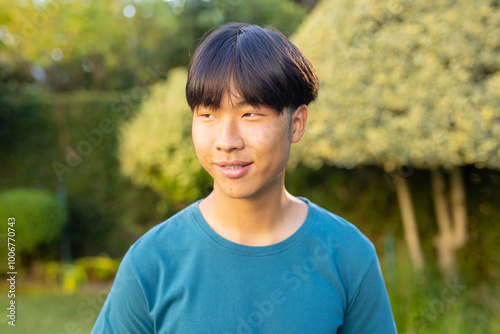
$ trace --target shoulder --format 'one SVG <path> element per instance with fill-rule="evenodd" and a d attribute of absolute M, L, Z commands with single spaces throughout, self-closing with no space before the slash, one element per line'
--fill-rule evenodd
<path fill-rule="evenodd" d="M 355 295 L 362 283 L 366 275 L 378 267 L 378 257 L 373 243 L 354 225 L 343 218 L 311 202 L 309 206 L 313 214 L 313 223 L 309 231 L 310 240 L 316 244 L 315 254 L 328 254 L 333 268 L 341 282 L 346 294 L 346 300 L 350 300 Z"/>
<path fill-rule="evenodd" d="M 340 265 L 346 264 L 346 267 L 357 269 L 362 271 L 367 269 L 377 257 L 374 245 L 355 225 L 343 218 L 309 201 L 309 208 L 312 210 L 314 222 L 311 228 L 311 233 L 321 244 L 325 248 L 330 251 L 336 262 Z"/>
<path fill-rule="evenodd" d="M 169 256 L 171 261 L 177 255 L 188 249 L 198 242 L 200 235 L 199 231 L 194 221 L 193 215 L 194 207 L 198 203 L 194 203 L 152 228 L 137 240 L 129 249 L 124 257 L 124 261 L 132 262 L 136 267 L 155 266 L 159 263 L 164 263 L 166 259 L 165 256 Z"/>
<path fill-rule="evenodd" d="M 194 203 L 180 211 L 166 220 L 153 227 L 135 242 L 132 247 L 139 249 L 148 248 L 153 244 L 161 243 L 162 244 L 169 240 L 174 240 L 177 242 L 182 242 L 184 238 L 190 235 L 189 230 L 193 228 L 193 223 L 194 219 L 193 216 L 196 203 Z"/>

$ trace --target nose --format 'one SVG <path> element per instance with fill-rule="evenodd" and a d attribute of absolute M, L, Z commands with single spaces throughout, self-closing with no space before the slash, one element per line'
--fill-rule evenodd
<path fill-rule="evenodd" d="M 215 144 L 217 150 L 221 151 L 230 152 L 234 150 L 240 150 L 246 145 L 241 135 L 240 129 L 236 120 L 229 118 L 225 118 L 221 120 L 217 129 L 216 140 Z"/>

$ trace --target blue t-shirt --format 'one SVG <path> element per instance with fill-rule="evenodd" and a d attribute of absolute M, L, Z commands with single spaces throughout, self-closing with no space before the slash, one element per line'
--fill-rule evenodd
<path fill-rule="evenodd" d="M 356 227 L 339 217 L 302 198 L 308 205 L 307 218 L 300 228 L 288 238 L 276 244 L 265 246 L 247 246 L 232 242 L 215 233 L 203 218 L 197 202 L 153 228 L 132 245 L 122 261 L 112 288 L 91 333 L 236 334 L 300 334 L 353 333 L 386 334 L 397 333 L 374 245 Z"/>

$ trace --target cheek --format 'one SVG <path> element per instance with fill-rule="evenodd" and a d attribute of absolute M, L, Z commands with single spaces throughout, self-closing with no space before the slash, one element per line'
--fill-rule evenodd
<path fill-rule="evenodd" d="M 288 128 L 275 126 L 269 126 L 250 133 L 247 137 L 251 144 L 255 148 L 265 148 L 266 153 L 271 153 L 277 157 L 286 153 L 289 149 L 290 142 L 289 137 L 290 137 L 289 133 Z"/>
<path fill-rule="evenodd" d="M 202 127 L 196 125 L 196 123 L 193 123 L 192 130 L 192 139 L 196 153 L 200 161 L 201 161 L 203 157 L 207 154 L 207 150 L 209 145 L 209 139 Z"/>

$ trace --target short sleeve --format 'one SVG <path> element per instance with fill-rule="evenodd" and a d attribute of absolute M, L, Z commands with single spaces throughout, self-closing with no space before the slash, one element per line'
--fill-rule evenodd
<path fill-rule="evenodd" d="M 140 278 L 131 260 L 130 251 L 125 256 L 120 266 L 110 292 L 97 319 L 91 334 L 113 334 L 142 333 L 154 333 L 154 322 L 150 315 L 148 306 L 143 287 L 140 282 Z"/>
<path fill-rule="evenodd" d="M 354 294 L 349 298 L 343 324 L 338 331 L 339 334 L 364 334 L 386 334 L 397 333 L 396 327 L 379 263 L 377 258 L 375 257 L 364 276 Z"/>

